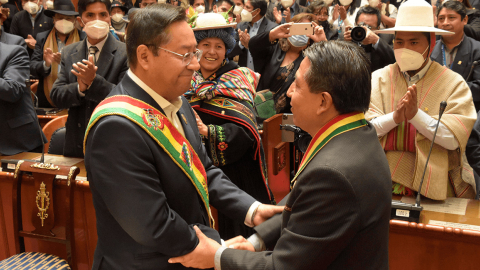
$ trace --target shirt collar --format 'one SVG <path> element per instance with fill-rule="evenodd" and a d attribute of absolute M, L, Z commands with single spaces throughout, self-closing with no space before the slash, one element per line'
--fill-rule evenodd
<path fill-rule="evenodd" d="M 262 18 L 261 18 L 256 22 L 253 24 L 253 27 L 259 27 L 264 18 L 263 16 Z"/>
<path fill-rule="evenodd" d="M 179 97 L 174 101 L 171 103 L 156 92 L 146 84 L 139 78 L 129 69 L 126 74 L 140 87 L 155 100 L 160 107 L 165 111 L 170 109 L 171 110 L 175 113 L 181 108 L 182 104 L 182 99 Z"/>
<path fill-rule="evenodd" d="M 94 45 L 91 44 L 88 40 L 88 35 L 85 39 L 87 43 L 87 51 L 88 53 L 88 49 L 92 46 L 96 46 L 98 50 L 99 55 L 100 54 L 107 39 L 109 35 L 108 32 L 106 36 L 102 41 L 101 41 Z"/>
<path fill-rule="evenodd" d="M 402 72 L 407 82 L 416 82 L 423 78 L 431 65 L 432 62 L 430 58 L 428 58 L 428 62 L 427 63 L 418 73 L 413 76 L 411 76 L 406 72 Z"/>
<path fill-rule="evenodd" d="M 441 40 L 441 41 L 444 46 L 445 50 L 448 52 L 450 52 L 454 50 L 460 46 L 463 42 L 465 37 L 465 34 L 463 34 L 461 41 L 455 46 L 450 50 L 448 48 L 444 42 L 442 37 Z"/>

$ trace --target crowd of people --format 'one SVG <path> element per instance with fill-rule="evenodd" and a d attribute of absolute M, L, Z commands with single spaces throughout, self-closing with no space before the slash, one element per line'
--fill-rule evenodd
<path fill-rule="evenodd" d="M 388 254 L 359 247 L 367 238 L 372 246 L 387 249 L 389 206 L 392 194 L 411 196 L 418 192 L 430 199 L 443 200 L 449 197 L 478 198 L 480 186 L 480 122 L 476 122 L 480 104 L 480 13 L 469 0 L 428 2 L 423 0 L 390 1 L 386 0 L 166 0 L 79 0 L 76 8 L 70 0 L 1 0 L 0 5 L 0 156 L 43 149 L 42 138 L 38 137 L 38 127 L 35 107 L 68 109 L 63 156 L 84 158 L 97 214 L 99 241 L 95 255 L 95 266 L 110 268 L 158 266 L 163 269 L 179 269 L 169 263 L 181 263 L 188 267 L 211 267 L 214 259 L 216 269 L 253 269 L 261 264 L 267 269 L 281 263 L 285 269 L 308 269 L 322 260 L 332 265 L 332 269 L 353 269 L 353 262 L 345 258 L 356 252 L 363 259 L 358 269 L 383 269 L 388 263 Z M 295 125 L 307 132 L 312 138 L 300 167 L 294 174 L 292 191 L 279 207 L 268 185 L 267 166 L 259 129 L 261 125 L 255 101 L 257 92 L 269 93 L 272 100 L 271 113 L 293 113 Z M 237 253 L 219 247 L 220 239 L 237 237 L 228 244 L 255 251 L 271 248 L 270 253 Z M 313 251 L 324 254 L 298 263 L 292 257 Z M 214 231 L 210 205 L 218 209 L 219 235 Z M 419 188 L 434 133 L 436 137 L 426 171 L 424 187 Z M 436 131 L 441 100 L 448 103 Z M 366 221 L 361 218 L 363 211 L 373 211 L 372 220 Z M 310 32 L 290 33 L 300 23 Z M 30 81 L 36 91 L 34 104 L 28 85 Z M 339 247 L 337 252 L 325 253 L 327 245 Z M 292 242 L 303 247 L 288 254 Z M 357 194 L 377 194 L 374 201 Z M 315 192 L 326 198 L 316 203 Z M 327 136 L 339 137 L 332 141 L 322 141 Z M 336 199 L 345 204 L 331 206 Z M 313 225 L 327 229 L 319 233 Z M 320 220 L 315 215 L 333 217 Z"/>

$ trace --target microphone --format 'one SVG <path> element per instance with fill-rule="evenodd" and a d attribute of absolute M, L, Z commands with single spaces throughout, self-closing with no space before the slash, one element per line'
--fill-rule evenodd
<path fill-rule="evenodd" d="M 428 153 L 426 162 L 421 181 L 419 187 L 415 203 L 415 205 L 404 203 L 400 201 L 396 200 L 392 200 L 391 211 L 391 219 L 396 219 L 403 220 L 411 222 L 419 222 L 420 214 L 423 209 L 420 205 L 420 201 L 421 191 L 423 183 L 429 160 L 436 136 L 441 118 L 444 112 L 447 105 L 447 101 L 442 101 L 440 104 L 439 115 L 433 137 L 431 143 L 429 153 Z"/>
<path fill-rule="evenodd" d="M 8 171 L 12 172 L 14 171 L 19 160 L 17 159 L 2 159 L 1 161 L 1 165 L 2 171 Z M 45 149 L 45 144 L 43 140 L 43 132 L 37 117 L 37 119 L 38 129 L 42 144 L 42 151 L 40 159 L 40 161 L 35 160 L 25 159 L 23 160 L 38 163 L 44 163 L 45 154 L 44 147 Z M 38 103 L 38 99 L 34 93 L 30 90 L 30 79 L 25 79 L 26 87 L 33 94 L 36 99 L 37 105 Z M 35 106 L 35 104 L 32 100 L 33 105 Z"/>
<path fill-rule="evenodd" d="M 478 65 L 478 61 L 474 61 L 472 64 L 470 71 L 465 81 L 468 81 L 470 78 L 473 72 L 473 69 Z"/>

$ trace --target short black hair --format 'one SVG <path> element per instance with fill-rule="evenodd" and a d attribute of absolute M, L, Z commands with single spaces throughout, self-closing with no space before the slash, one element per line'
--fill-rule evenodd
<path fill-rule="evenodd" d="M 447 1 L 441 5 L 437 11 L 437 18 L 442 9 L 445 8 L 453 11 L 457 13 L 461 16 L 461 21 L 462 19 L 463 21 L 467 14 L 467 11 L 465 6 L 463 3 L 456 1 Z"/>
<path fill-rule="evenodd" d="M 260 9 L 260 15 L 263 16 L 266 14 L 268 6 L 267 2 L 264 0 L 250 0 L 250 2 L 253 8 L 253 10 L 258 9 Z"/>
<path fill-rule="evenodd" d="M 136 51 L 138 46 L 145 45 L 152 49 L 152 53 L 156 56 L 158 55 L 158 47 L 169 42 L 171 37 L 167 29 L 173 23 L 187 20 L 186 14 L 184 9 L 180 7 L 167 4 L 154 4 L 143 9 L 137 11 L 128 25 L 127 37 L 125 43 L 126 43 L 127 55 L 130 66 L 135 68 L 137 63 L 137 55 Z"/>
<path fill-rule="evenodd" d="M 78 4 L 78 12 L 81 18 L 82 14 L 86 11 L 88 5 L 98 2 L 106 4 L 105 5 L 108 13 L 111 9 L 111 1 L 109 0 L 79 0 L 77 6 Z"/>
<path fill-rule="evenodd" d="M 369 108 L 371 92 L 371 74 L 370 61 L 362 48 L 354 43 L 334 40 L 336 41 L 326 41 L 315 43 L 304 51 L 305 57 L 309 59 L 311 65 L 304 78 L 312 93 L 328 92 L 332 97 L 335 108 L 341 114 L 353 112 L 366 112 Z"/>
<path fill-rule="evenodd" d="M 377 28 L 380 26 L 381 22 L 381 14 L 379 10 L 370 6 L 364 6 L 359 9 L 356 15 L 355 22 L 355 24 L 358 24 L 358 21 L 361 14 L 377 15 Z"/>
<path fill-rule="evenodd" d="M 217 3 L 217 7 L 221 5 L 222 5 L 223 2 L 226 2 L 233 7 L 235 6 L 234 2 L 231 0 L 219 0 Z"/>

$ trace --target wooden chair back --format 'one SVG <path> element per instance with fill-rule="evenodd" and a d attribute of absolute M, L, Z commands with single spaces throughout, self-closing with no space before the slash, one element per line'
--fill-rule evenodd
<path fill-rule="evenodd" d="M 75 178 L 81 170 L 75 166 L 70 167 L 48 163 L 37 163 L 20 160 L 17 165 L 14 174 L 14 185 L 12 196 L 14 230 L 15 246 L 17 254 L 25 252 L 24 238 L 35 238 L 40 240 L 64 244 L 66 249 L 66 259 L 70 266 L 75 270 L 74 249 L 73 211 L 74 201 L 74 191 L 76 184 Z M 57 175 L 62 175 L 67 177 L 66 195 L 56 196 L 55 192 L 60 191 L 54 187 L 59 179 L 55 179 Z M 34 226 L 30 230 L 24 226 L 27 223 Z M 28 218 L 31 222 L 22 222 Z"/>
<path fill-rule="evenodd" d="M 56 118 L 48 122 L 43 128 L 43 132 L 45 135 L 47 139 L 47 143 L 45 143 L 44 148 L 45 153 L 48 153 L 48 151 L 52 134 L 58 129 L 65 126 L 68 116 L 69 115 L 65 115 Z"/>

